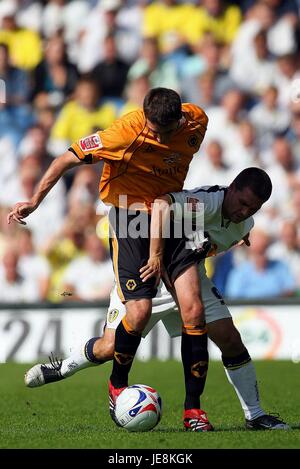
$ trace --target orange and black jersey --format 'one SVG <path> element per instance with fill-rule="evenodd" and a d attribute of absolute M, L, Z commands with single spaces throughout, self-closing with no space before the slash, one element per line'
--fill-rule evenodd
<path fill-rule="evenodd" d="M 70 150 L 80 159 L 88 163 L 93 163 L 103 160 L 104 165 L 100 183 L 100 197 L 104 203 L 127 209 L 134 204 L 136 209 L 150 212 L 152 203 L 155 198 L 169 192 L 176 192 L 182 190 L 183 185 L 191 159 L 198 150 L 205 135 L 208 119 L 204 111 L 196 105 L 190 103 L 181 105 L 185 122 L 173 135 L 169 143 L 165 144 L 160 143 L 156 140 L 147 126 L 145 116 L 142 110 L 132 112 L 117 120 L 107 129 L 86 137 L 71 145 Z M 119 199 L 121 195 L 127 195 L 126 199 Z"/>

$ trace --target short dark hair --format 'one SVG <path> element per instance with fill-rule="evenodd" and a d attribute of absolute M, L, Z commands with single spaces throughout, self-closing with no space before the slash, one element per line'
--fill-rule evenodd
<path fill-rule="evenodd" d="M 240 172 L 237 177 L 233 180 L 232 184 L 237 190 L 241 190 L 246 187 L 250 188 L 253 193 L 260 199 L 265 202 L 270 198 L 272 191 L 272 183 L 270 178 L 267 173 L 263 170 L 259 168 L 255 167 L 249 167 Z"/>
<path fill-rule="evenodd" d="M 144 99 L 143 105 L 143 109 L 146 117 L 149 121 L 153 123 L 161 126 L 165 126 L 171 123 L 171 122 L 180 120 L 182 116 L 181 99 L 178 93 L 171 89 L 158 87 L 150 90 L 146 95 Z"/>

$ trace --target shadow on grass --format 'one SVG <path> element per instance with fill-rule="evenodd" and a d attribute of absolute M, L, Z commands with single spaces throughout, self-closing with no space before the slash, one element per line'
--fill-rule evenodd
<path fill-rule="evenodd" d="M 213 432 L 202 432 L 205 433 L 211 433 L 213 434 L 223 432 L 232 432 L 243 431 L 241 432 L 250 431 L 245 428 L 241 426 L 234 426 L 232 427 L 224 427 L 215 428 Z M 195 432 L 187 431 L 183 428 L 163 427 L 165 428 L 160 428 L 153 430 L 153 432 L 158 433 L 197 433 Z"/>

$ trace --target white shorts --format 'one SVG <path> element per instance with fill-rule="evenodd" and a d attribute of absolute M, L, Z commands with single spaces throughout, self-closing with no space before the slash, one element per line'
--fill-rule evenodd
<path fill-rule="evenodd" d="M 141 336 L 145 337 L 158 321 L 162 321 L 170 337 L 174 337 L 181 336 L 182 330 L 182 320 L 175 301 L 162 282 L 159 285 L 157 296 L 153 299 L 152 313 L 149 321 Z M 222 297 L 210 279 L 207 277 L 204 265 L 202 262 L 199 267 L 199 271 L 201 287 L 201 294 L 205 313 L 206 323 L 210 323 L 220 319 L 231 318 L 231 314 Z M 111 292 L 110 303 L 108 310 L 106 322 L 106 327 L 110 329 L 116 329 L 126 312 L 125 306 L 121 301 L 117 293 L 116 285 Z"/>

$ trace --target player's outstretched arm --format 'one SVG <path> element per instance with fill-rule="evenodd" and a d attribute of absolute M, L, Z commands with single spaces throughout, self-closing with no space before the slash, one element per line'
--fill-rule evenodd
<path fill-rule="evenodd" d="M 158 283 L 163 273 L 164 234 L 166 226 L 170 219 L 170 211 L 171 199 L 167 196 L 163 196 L 156 199 L 153 204 L 151 216 L 150 238 L 150 249 L 148 263 L 140 269 L 140 276 L 143 282 L 144 282 L 154 276 L 157 277 L 157 283 Z"/>
<path fill-rule="evenodd" d="M 16 203 L 11 212 L 8 214 L 7 219 L 8 225 L 13 220 L 23 225 L 27 225 L 23 219 L 27 217 L 31 213 L 36 210 L 51 189 L 66 171 L 76 166 L 84 164 L 83 161 L 79 160 L 72 152 L 68 151 L 53 161 L 39 183 L 38 187 L 30 201 Z"/>

